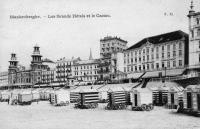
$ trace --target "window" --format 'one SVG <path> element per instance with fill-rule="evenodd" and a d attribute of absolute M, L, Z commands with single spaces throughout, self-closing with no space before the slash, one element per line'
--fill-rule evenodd
<path fill-rule="evenodd" d="M 200 39 L 199 41 L 199 49 L 200 47 Z"/>
<path fill-rule="evenodd" d="M 151 67 L 153 70 L 154 68 L 154 64 L 152 62 Z"/>
<path fill-rule="evenodd" d="M 176 61 L 173 61 L 173 67 L 176 67 Z"/>
<path fill-rule="evenodd" d="M 129 65 L 129 58 L 127 61 Z"/>
<path fill-rule="evenodd" d="M 177 49 L 176 48 L 176 44 L 174 42 L 173 46 L 173 50 Z"/>
<path fill-rule="evenodd" d="M 131 71 L 133 71 L 133 66 L 131 66 Z"/>
<path fill-rule="evenodd" d="M 164 53 L 162 53 L 162 58 L 164 58 Z"/>
<path fill-rule="evenodd" d="M 124 72 L 126 72 L 126 67 L 124 67 Z"/>
<path fill-rule="evenodd" d="M 139 65 L 139 70 L 141 70 L 141 65 Z"/>
<path fill-rule="evenodd" d="M 182 50 L 179 50 L 179 55 L 181 58 L 182 54 Z"/>
<path fill-rule="evenodd" d="M 191 32 L 192 38 L 194 38 L 194 31 L 192 29 Z"/>
<path fill-rule="evenodd" d="M 170 52 L 168 52 L 167 55 L 168 58 L 170 58 Z"/>
<path fill-rule="evenodd" d="M 151 55 L 152 59 L 154 59 L 154 55 L 153 54 Z"/>
<path fill-rule="evenodd" d="M 198 29 L 197 32 L 197 36 L 200 36 L 200 29 Z"/>
<path fill-rule="evenodd" d="M 133 56 L 133 52 L 131 52 L 131 56 Z"/>
<path fill-rule="evenodd" d="M 162 51 L 164 51 L 164 46 L 162 46 Z"/>
<path fill-rule="evenodd" d="M 149 61 L 149 55 L 147 55 L 147 61 Z"/>
<path fill-rule="evenodd" d="M 149 48 L 147 48 L 147 53 L 149 53 Z"/>
<path fill-rule="evenodd" d="M 139 50 L 139 54 L 141 54 L 141 50 Z"/>
<path fill-rule="evenodd" d="M 147 70 L 149 70 L 149 64 L 147 64 Z"/>
<path fill-rule="evenodd" d="M 126 58 L 124 61 L 124 64 L 126 64 Z"/>
<path fill-rule="evenodd" d="M 145 70 L 145 65 L 143 65 L 143 70 Z"/>
<path fill-rule="evenodd" d="M 199 55 L 199 63 L 200 61 L 200 53 Z"/>
<path fill-rule="evenodd" d="M 141 62 L 141 57 L 139 57 L 139 62 Z"/>
<path fill-rule="evenodd" d="M 145 54 L 145 49 L 143 49 L 143 54 Z"/>
<path fill-rule="evenodd" d="M 176 51 L 173 51 L 173 57 L 176 57 Z"/>
<path fill-rule="evenodd" d="M 159 47 L 156 47 L 156 52 L 159 52 Z"/>
<path fill-rule="evenodd" d="M 133 63 L 133 58 L 131 58 L 131 63 Z"/>
<path fill-rule="evenodd" d="M 169 69 L 170 65 L 170 61 L 167 62 L 167 66 Z"/>
<path fill-rule="evenodd" d="M 159 69 L 159 63 L 156 63 L 156 68 Z"/>
<path fill-rule="evenodd" d="M 137 66 L 135 66 L 135 71 L 137 71 Z"/>
<path fill-rule="evenodd" d="M 197 26 L 200 22 L 200 19 L 198 18 L 196 20 L 197 22 Z"/>
<path fill-rule="evenodd" d="M 137 63 L 137 58 L 135 58 L 135 62 Z"/>
<path fill-rule="evenodd" d="M 182 43 L 180 41 L 179 45 L 179 49 L 182 49 Z"/>
<path fill-rule="evenodd" d="M 182 60 L 179 60 L 179 66 L 182 66 Z"/>
<path fill-rule="evenodd" d="M 166 67 L 165 66 L 165 63 L 163 61 L 162 63 L 162 68 Z"/>
<path fill-rule="evenodd" d="M 127 72 L 129 72 L 129 67 L 127 67 Z"/>
<path fill-rule="evenodd" d="M 152 53 L 154 52 L 154 48 L 151 49 Z"/>
<path fill-rule="evenodd" d="M 137 51 L 135 51 L 135 56 L 137 56 Z"/>
<path fill-rule="evenodd" d="M 159 59 L 159 54 L 157 52 L 156 57 L 156 59 Z"/>
<path fill-rule="evenodd" d="M 143 56 L 143 61 L 145 61 L 145 56 Z"/>
<path fill-rule="evenodd" d="M 170 45 L 167 45 L 167 51 L 170 51 Z"/>

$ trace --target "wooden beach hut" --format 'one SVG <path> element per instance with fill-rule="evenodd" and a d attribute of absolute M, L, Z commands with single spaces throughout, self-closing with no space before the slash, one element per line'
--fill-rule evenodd
<path fill-rule="evenodd" d="M 133 88 L 130 93 L 131 97 L 132 106 L 132 110 L 147 111 L 153 110 L 153 101 L 152 90 L 151 90 L 148 88 Z"/>

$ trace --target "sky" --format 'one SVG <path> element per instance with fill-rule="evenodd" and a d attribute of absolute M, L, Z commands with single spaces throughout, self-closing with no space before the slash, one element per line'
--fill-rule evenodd
<path fill-rule="evenodd" d="M 31 55 L 33 51 L 33 46 L 37 44 L 40 46 L 40 51 L 44 58 L 48 58 L 54 61 L 64 57 L 66 58 L 79 57 L 86 60 L 89 57 L 91 47 L 93 58 L 99 58 L 100 54 L 100 39 L 106 36 L 117 36 L 127 41 L 129 47 L 146 37 L 152 36 L 177 30 L 181 30 L 188 33 L 188 20 L 187 16 L 191 0 L 0 0 L 0 71 L 6 71 L 8 67 L 11 53 L 16 53 L 20 64 L 29 67 L 31 60 Z M 74 15 L 72 14 L 85 15 L 93 15 L 96 17 L 85 18 L 52 18 L 53 15 Z M 37 19 L 30 19 L 26 18 L 20 19 L 11 19 L 9 15 L 36 15 L 41 17 Z M 195 11 L 200 11 L 200 0 L 194 0 Z M 97 17 L 96 14 L 108 15 L 111 17 Z"/>

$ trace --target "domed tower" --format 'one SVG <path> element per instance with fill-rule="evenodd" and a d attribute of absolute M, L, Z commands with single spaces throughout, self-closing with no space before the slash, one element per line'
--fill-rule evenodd
<path fill-rule="evenodd" d="M 9 73 L 13 73 L 17 72 L 18 67 L 17 69 L 18 65 L 18 63 L 17 58 L 15 53 L 11 53 L 11 61 L 10 59 L 9 64 L 10 64 L 8 70 Z"/>
<path fill-rule="evenodd" d="M 33 54 L 30 56 L 32 56 L 31 67 L 32 70 L 42 69 L 42 58 L 41 60 L 42 55 L 40 53 L 39 47 L 40 48 L 37 44 L 36 46 L 35 44 Z"/>

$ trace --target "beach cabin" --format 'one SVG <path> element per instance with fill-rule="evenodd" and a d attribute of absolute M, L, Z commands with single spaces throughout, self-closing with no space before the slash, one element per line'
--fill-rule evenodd
<path fill-rule="evenodd" d="M 153 101 L 152 90 L 151 90 L 148 88 L 133 88 L 130 93 L 132 105 L 132 110 L 141 111 L 148 111 L 153 110 Z"/>
<path fill-rule="evenodd" d="M 19 93 L 23 90 L 20 89 L 16 89 L 11 91 L 10 102 L 11 105 L 16 105 L 18 102 Z"/>
<path fill-rule="evenodd" d="M 172 109 L 177 109 L 180 105 L 182 109 L 183 107 L 183 87 L 171 87 L 170 89 L 169 87 L 168 94 L 168 102 L 166 106 L 167 108 Z"/>
<path fill-rule="evenodd" d="M 53 88 L 50 88 L 44 91 L 44 99 L 46 100 L 50 100 L 50 94 L 54 92 Z"/>
<path fill-rule="evenodd" d="M 65 106 L 69 104 L 70 102 L 70 94 L 69 90 L 63 88 L 59 88 L 61 89 L 53 90 L 55 91 L 51 93 L 51 101 L 50 99 L 51 104 L 53 104 L 55 106 Z"/>
<path fill-rule="evenodd" d="M 188 86 L 184 89 L 183 95 L 184 111 L 185 112 L 191 114 L 197 115 L 200 116 L 200 85 L 190 85 Z"/>
<path fill-rule="evenodd" d="M 75 105 L 75 108 L 88 109 L 92 108 L 96 108 L 98 106 L 99 98 L 99 92 L 95 89 L 81 89 L 79 93 L 79 97 L 78 101 Z"/>
<path fill-rule="evenodd" d="M 38 88 L 36 89 L 32 89 L 31 93 L 32 91 L 32 102 L 36 102 L 40 101 L 40 90 L 42 90 Z"/>
<path fill-rule="evenodd" d="M 79 95 L 80 89 L 74 89 L 70 91 L 70 103 L 77 103 L 78 99 L 79 99 Z"/>
<path fill-rule="evenodd" d="M 8 102 L 10 98 L 11 92 L 7 90 L 5 90 L 1 92 L 1 102 Z"/>
<path fill-rule="evenodd" d="M 30 105 L 32 101 L 32 94 L 30 89 L 24 89 L 26 90 L 22 90 L 18 95 L 18 104 L 23 105 Z"/>
<path fill-rule="evenodd" d="M 168 95 L 168 87 L 164 86 L 160 86 L 158 87 L 153 89 L 153 104 L 156 106 L 162 106 L 166 104 L 167 104 L 168 98 L 167 99 Z"/>
<path fill-rule="evenodd" d="M 110 88 L 108 91 L 108 103 L 106 107 L 106 109 L 111 110 L 125 109 L 126 107 L 126 101 L 127 103 L 126 98 L 126 92 L 123 87 L 118 87 L 114 88 Z"/>

